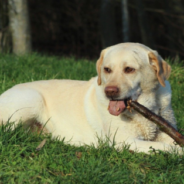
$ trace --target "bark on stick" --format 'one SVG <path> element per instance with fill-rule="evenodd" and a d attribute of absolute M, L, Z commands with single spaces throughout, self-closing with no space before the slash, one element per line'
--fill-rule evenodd
<path fill-rule="evenodd" d="M 184 145 L 184 136 L 181 134 L 174 128 L 170 125 L 170 123 L 160 116 L 159 116 L 152 112 L 148 109 L 142 105 L 137 102 L 129 100 L 128 102 L 128 106 L 133 107 L 134 111 L 135 110 L 144 116 L 144 117 L 153 122 L 159 126 L 160 130 L 164 132 L 174 139 L 176 143 L 183 147 Z"/>

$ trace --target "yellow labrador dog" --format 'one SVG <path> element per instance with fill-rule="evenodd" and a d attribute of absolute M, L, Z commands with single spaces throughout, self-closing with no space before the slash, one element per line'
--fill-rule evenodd
<path fill-rule="evenodd" d="M 98 137 L 103 138 L 109 137 L 111 141 L 115 140 L 117 148 L 121 148 L 125 144 L 129 144 L 131 150 L 148 153 L 151 146 L 156 149 L 170 151 L 172 147 L 175 147 L 174 142 L 169 136 L 159 130 L 157 126 L 136 112 L 132 110 L 132 112 L 128 111 L 126 107 L 126 99 L 138 100 L 138 102 L 171 122 L 172 126 L 176 128 L 176 123 L 171 105 L 171 89 L 168 80 L 171 70 L 170 66 L 165 62 L 157 52 L 141 44 L 135 43 L 123 43 L 107 48 L 102 51 L 96 65 L 98 76 L 93 78 L 89 81 L 59 80 L 51 80 L 39 81 L 21 84 L 15 86 L 3 93 L 0 97 L 0 121 L 4 123 L 9 120 L 18 124 L 20 120 L 29 125 L 38 121 L 42 125 L 46 123 L 45 128 L 54 136 L 58 136 L 75 145 L 88 144 L 98 145 Z"/>

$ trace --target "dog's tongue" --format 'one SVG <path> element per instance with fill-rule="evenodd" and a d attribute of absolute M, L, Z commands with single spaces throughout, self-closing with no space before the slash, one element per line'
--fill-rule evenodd
<path fill-rule="evenodd" d="M 108 109 L 110 114 L 117 116 L 122 112 L 124 111 L 126 107 L 125 104 L 123 100 L 121 101 L 112 101 L 114 100 L 110 101 Z"/>

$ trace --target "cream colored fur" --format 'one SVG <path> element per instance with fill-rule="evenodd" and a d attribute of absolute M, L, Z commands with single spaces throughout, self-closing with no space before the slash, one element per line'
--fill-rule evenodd
<path fill-rule="evenodd" d="M 97 137 L 104 138 L 108 136 L 111 141 L 115 140 L 117 148 L 121 149 L 124 144 L 129 144 L 131 150 L 136 150 L 142 152 L 148 153 L 151 146 L 156 149 L 170 151 L 173 147 L 176 148 L 171 138 L 160 130 L 156 125 L 134 111 L 130 112 L 126 110 L 118 116 L 111 115 L 108 110 L 109 100 L 106 96 L 104 90 L 108 86 L 116 86 L 121 90 L 118 99 L 122 99 L 130 97 L 148 108 L 157 114 L 159 114 L 172 123 L 176 129 L 176 123 L 171 105 L 171 90 L 169 82 L 166 80 L 169 76 L 170 72 L 170 66 L 159 56 L 157 52 L 141 44 L 133 43 L 123 43 L 108 48 L 102 51 L 101 55 L 97 63 L 97 67 L 98 77 L 94 77 L 89 81 L 61 80 L 55 80 L 39 81 L 21 84 L 15 86 L 3 93 L 0 97 L 0 118 L 3 123 L 9 120 L 17 123 L 21 120 L 29 125 L 35 121 L 41 123 L 42 125 L 46 123 L 46 129 L 54 136 L 58 136 L 71 144 L 79 145 L 82 144 L 95 144 L 97 147 L 98 141 Z M 124 67 L 132 67 L 136 71 L 128 74 L 124 72 Z M 104 67 L 108 67 L 113 71 L 108 74 L 104 72 Z"/>

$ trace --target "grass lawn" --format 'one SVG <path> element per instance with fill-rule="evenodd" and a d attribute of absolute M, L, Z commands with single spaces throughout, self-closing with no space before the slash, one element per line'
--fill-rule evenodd
<path fill-rule="evenodd" d="M 74 147 L 56 139 L 51 139 L 50 135 L 45 135 L 23 131 L 21 125 L 11 132 L 11 124 L 0 127 L 0 184 L 13 183 L 64 183 L 70 183 L 79 184 L 83 183 L 90 184 L 110 184 L 121 183 L 125 184 L 142 183 L 170 183 L 175 184 L 180 183 L 184 183 L 184 156 L 179 156 L 174 154 L 170 154 L 162 152 L 158 152 L 148 155 L 141 153 L 133 153 L 128 151 L 128 145 L 126 145 L 123 151 L 119 152 L 105 142 L 101 143 L 98 149 L 92 146 Z M 12 55 L 0 55 L 0 93 L 6 90 L 16 84 L 30 81 L 48 79 L 61 79 L 65 78 L 72 79 L 87 80 L 96 75 L 95 62 L 90 62 L 83 59 L 77 61 L 73 58 L 66 58 L 48 57 L 35 54 L 20 57 Z M 172 73 L 170 78 L 170 82 L 172 86 L 173 94 L 173 106 L 180 131 L 184 133 L 184 105 L 184 69 L 182 65 L 183 64 L 172 64 Z M 45 146 L 39 151 L 35 151 L 36 147 L 45 139 L 47 140 Z"/>

